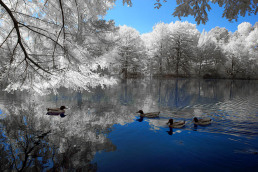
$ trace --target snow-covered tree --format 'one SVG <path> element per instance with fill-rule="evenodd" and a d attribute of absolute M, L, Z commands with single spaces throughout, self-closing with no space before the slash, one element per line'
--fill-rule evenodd
<path fill-rule="evenodd" d="M 178 77 L 179 74 L 190 74 L 191 72 L 191 62 L 194 60 L 196 47 L 197 47 L 198 39 L 200 34 L 198 30 L 197 31 L 196 26 L 197 25 L 186 22 L 181 22 L 177 21 L 177 22 L 168 24 L 171 32 L 170 33 L 170 39 L 172 40 L 172 44 L 170 48 L 172 51 L 171 55 L 173 68 L 175 69 L 175 73 Z"/>
<path fill-rule="evenodd" d="M 235 33 L 234 32 L 230 38 L 229 42 L 224 48 L 226 52 L 228 60 L 227 65 L 227 70 L 230 75 L 232 78 L 239 77 L 243 77 L 245 78 L 254 76 L 257 72 L 257 63 L 258 55 L 257 51 L 258 41 L 257 43 L 258 35 L 258 31 L 257 27 L 252 27 L 251 23 L 243 22 L 238 26 L 238 30 Z"/>
<path fill-rule="evenodd" d="M 146 46 L 150 61 L 151 65 L 151 73 L 162 75 L 167 75 L 174 74 L 178 76 L 180 74 L 189 74 L 191 69 L 191 65 L 190 64 L 193 59 L 195 55 L 195 48 L 196 48 L 199 35 L 200 34 L 195 25 L 187 22 L 178 22 L 173 23 L 173 22 L 169 24 L 161 23 L 156 24 L 152 32 L 144 35 L 143 37 L 145 40 Z"/>
<path fill-rule="evenodd" d="M 155 37 L 153 35 L 151 31 L 150 33 L 146 33 L 141 35 L 141 38 L 143 42 L 144 46 L 145 47 L 143 47 L 146 53 L 145 54 L 145 59 L 143 59 L 144 64 L 145 62 L 145 67 L 143 71 L 145 75 L 149 75 L 152 76 L 154 72 L 154 62 L 153 57 L 154 59 L 155 50 L 153 50 L 153 45 Z"/>
<path fill-rule="evenodd" d="M 141 72 L 141 68 L 143 68 L 141 62 L 141 58 L 143 58 L 145 54 L 145 51 L 143 47 L 143 42 L 140 37 L 140 33 L 135 29 L 124 25 L 119 27 L 118 35 L 117 48 L 117 52 L 119 56 L 116 59 L 117 63 L 117 67 L 118 67 L 120 72 L 119 73 L 123 74 L 123 78 L 128 78 L 130 74 L 136 74 Z"/>
<path fill-rule="evenodd" d="M 61 86 L 86 89 L 90 86 L 95 86 L 101 84 L 111 84 L 113 81 L 94 72 L 100 66 L 102 67 L 107 65 L 106 56 L 110 51 L 99 48 L 102 46 L 94 46 L 93 43 L 100 44 L 109 44 L 106 40 L 102 39 L 104 34 L 114 28 L 114 23 L 101 20 L 100 16 L 105 15 L 107 10 L 114 5 L 115 0 L 95 1 L 90 1 L 78 0 L 70 1 L 56 0 L 52 1 L 44 0 L 40 1 L 22 0 L 13 1 L 5 0 L 0 0 L 1 16 L 1 28 L 0 32 L 1 38 L 0 50 L 5 61 L 1 63 L 1 72 L 3 76 L 9 84 L 8 90 L 17 89 L 34 89 L 37 91 L 48 88 L 55 88 Z M 94 53 L 91 52 L 94 48 Z"/>
<path fill-rule="evenodd" d="M 203 73 L 207 72 L 203 68 L 207 67 L 208 64 L 207 64 L 210 57 L 215 47 L 214 42 L 210 36 L 209 37 L 208 33 L 203 30 L 203 31 L 200 36 L 198 43 L 198 54 L 196 60 L 196 61 L 198 64 L 198 72 L 199 76 Z"/>
<path fill-rule="evenodd" d="M 164 68 L 165 60 L 167 59 L 169 43 L 169 31 L 168 24 L 163 23 L 159 23 L 154 26 L 152 34 L 153 39 L 153 42 L 150 48 L 151 53 L 152 51 L 153 59 L 155 61 L 154 65 L 156 66 L 156 73 L 160 75 L 164 74 Z"/>
<path fill-rule="evenodd" d="M 205 75 L 211 75 L 211 77 L 219 77 L 218 74 L 222 75 L 225 73 L 224 66 L 225 60 L 226 62 L 225 56 L 223 50 L 223 46 L 227 43 L 229 38 L 229 34 L 227 30 L 224 28 L 214 27 L 216 28 L 211 29 L 207 34 L 204 30 L 200 36 L 198 43 L 198 55 L 196 59 L 198 63 L 198 68 L 197 70 L 199 75 L 201 76 L 201 74 Z"/>

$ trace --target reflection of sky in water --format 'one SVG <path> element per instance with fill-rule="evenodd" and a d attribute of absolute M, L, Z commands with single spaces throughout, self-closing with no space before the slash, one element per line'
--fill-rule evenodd
<path fill-rule="evenodd" d="M 143 123 L 130 123 L 127 127 L 115 126 L 113 131 L 108 136 L 116 146 L 117 150 L 113 152 L 98 152 L 93 161 L 98 163 L 98 171 L 172 171 L 195 171 L 250 171 L 258 169 L 257 163 L 258 163 L 256 152 L 258 151 L 258 147 L 256 143 L 258 139 L 248 139 L 244 137 L 238 137 L 231 135 L 223 135 L 215 133 L 201 132 L 184 129 L 174 129 L 172 136 L 167 133 L 168 128 L 160 128 L 160 130 L 151 130 L 152 127 L 147 122 Z"/>
<path fill-rule="evenodd" d="M 105 90 L 99 88 L 93 89 L 91 93 L 83 92 L 76 92 L 60 89 L 59 95 L 35 96 L 37 95 L 28 96 L 28 93 L 16 93 L 12 95 L 1 93 L 0 100 L 0 116 L 6 115 L 5 122 L 0 121 L 1 125 L 13 129 L 0 137 L 9 137 L 15 140 L 18 135 L 26 139 L 24 132 L 14 132 L 19 130 L 31 133 L 30 137 L 32 141 L 37 142 L 37 137 L 51 130 L 41 142 L 45 144 L 45 149 L 50 148 L 51 151 L 38 158 L 39 164 L 50 164 L 48 168 L 52 168 L 54 164 L 58 164 L 57 170 L 82 168 L 95 170 L 97 165 L 98 171 L 114 171 L 114 167 L 119 171 L 135 171 L 148 170 L 171 171 L 171 167 L 175 171 L 199 171 L 198 166 L 203 166 L 204 169 L 222 171 L 226 169 L 246 170 L 253 168 L 258 170 L 258 162 L 256 153 L 258 153 L 258 102 L 257 81 L 199 80 L 180 79 L 178 80 L 128 80 Z M 69 107 L 64 118 L 49 116 L 45 115 L 47 107 L 57 107 L 64 105 Z M 160 117 L 153 119 L 144 118 L 142 122 L 136 121 L 139 117 L 135 112 L 141 109 L 145 112 L 154 111 L 160 111 Z M 186 126 L 181 129 L 175 129 L 170 133 L 166 123 L 170 117 L 176 120 L 186 120 Z M 191 119 L 195 116 L 212 118 L 212 124 L 208 126 L 194 126 Z M 52 153 L 55 152 L 55 159 L 51 160 Z M 47 154 L 48 162 L 44 163 L 44 158 Z M 20 119 L 21 114 L 26 117 Z M 20 125 L 19 121 L 24 121 Z"/>

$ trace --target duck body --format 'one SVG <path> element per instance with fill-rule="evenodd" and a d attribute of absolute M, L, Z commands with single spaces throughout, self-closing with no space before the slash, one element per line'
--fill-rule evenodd
<path fill-rule="evenodd" d="M 67 108 L 64 106 L 59 107 L 61 108 L 47 108 L 47 115 L 64 115 L 65 111 L 66 110 L 63 110 Z"/>
<path fill-rule="evenodd" d="M 168 124 L 169 128 L 181 128 L 185 126 L 185 121 L 181 121 L 173 122 L 173 119 L 170 119 L 167 124 Z"/>
<path fill-rule="evenodd" d="M 196 125 L 207 125 L 211 124 L 211 118 L 209 118 L 197 119 L 196 116 L 193 120 L 193 123 Z"/>
<path fill-rule="evenodd" d="M 49 111 L 48 110 L 47 115 L 57 115 L 64 114 L 66 112 L 64 111 L 60 111 L 62 110 L 58 111 Z"/>
<path fill-rule="evenodd" d="M 136 113 L 140 113 L 140 117 L 154 118 L 159 117 L 160 112 L 154 112 L 144 113 L 142 112 L 144 111 L 140 110 Z"/>

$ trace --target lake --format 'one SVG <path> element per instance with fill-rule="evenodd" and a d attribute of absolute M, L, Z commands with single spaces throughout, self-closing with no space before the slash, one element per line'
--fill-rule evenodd
<path fill-rule="evenodd" d="M 17 92 L 12 93 L 0 92 L 0 142 L 1 158 L 0 171 L 11 169 L 17 171 L 95 171 L 103 172 L 108 171 L 223 171 L 258 171 L 258 81 L 244 80 L 210 80 L 188 79 L 151 79 L 145 78 L 120 81 L 115 86 L 104 88 L 92 88 L 90 92 L 65 89 L 59 89 L 57 95 L 53 94 L 42 96 L 28 92 Z M 62 105 L 68 106 L 65 117 L 46 115 L 46 107 L 58 107 Z M 151 119 L 147 117 L 141 121 L 136 112 L 141 109 L 145 112 L 160 111 L 160 117 Z M 170 130 L 166 124 L 171 117 L 176 121 L 185 120 L 186 124 L 183 128 Z M 192 123 L 193 117 L 204 118 L 208 117 L 212 119 L 212 123 L 206 126 L 197 126 Z"/>

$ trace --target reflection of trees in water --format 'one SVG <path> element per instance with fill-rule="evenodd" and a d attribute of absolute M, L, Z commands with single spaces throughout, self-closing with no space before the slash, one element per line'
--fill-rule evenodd
<path fill-rule="evenodd" d="M 153 99 L 156 97 L 161 106 L 166 107 L 173 108 L 177 108 L 181 109 L 186 107 L 203 104 L 213 104 L 218 102 L 222 102 L 238 96 L 251 96 L 256 88 L 257 82 L 253 81 L 248 81 L 234 80 L 236 81 L 228 80 L 210 80 L 188 79 L 172 79 L 168 80 L 153 80 L 147 87 L 152 88 L 150 92 L 146 93 L 152 95 Z M 151 87 L 151 85 L 155 85 L 155 87 Z"/>
<path fill-rule="evenodd" d="M 142 79 L 140 80 L 129 80 L 121 86 L 115 87 L 103 93 L 109 98 L 108 102 L 112 101 L 111 105 L 126 108 L 130 112 L 134 112 L 140 108 L 146 112 L 149 111 L 156 111 L 160 110 L 163 112 L 172 113 L 178 117 L 182 116 L 182 114 L 187 114 L 186 116 L 190 118 L 196 115 L 200 115 L 205 113 L 216 112 L 222 103 L 238 97 L 242 97 L 253 96 L 254 90 L 256 90 L 257 81 L 229 80 L 211 80 L 189 79 L 171 79 L 167 80 L 161 79 L 162 80 L 154 79 Z M 123 102 L 118 102 L 117 99 L 123 95 Z M 131 104 L 122 104 L 129 101 L 130 99 Z"/>
<path fill-rule="evenodd" d="M 60 171 L 63 169 L 88 171 L 96 169 L 96 164 L 90 163 L 96 152 L 101 150 L 112 151 L 117 148 L 105 136 L 110 133 L 114 124 L 123 124 L 131 122 L 135 119 L 133 114 L 141 108 L 145 111 L 153 111 L 160 110 L 163 118 L 147 120 L 154 130 L 160 127 L 167 127 L 165 124 L 170 116 L 177 119 L 182 118 L 191 120 L 196 109 L 201 113 L 214 112 L 219 116 L 212 119 L 225 118 L 229 124 L 233 119 L 226 119 L 225 114 L 229 117 L 234 118 L 230 114 L 223 113 L 221 117 L 216 111 L 217 109 L 228 111 L 227 109 L 239 112 L 241 107 L 237 98 L 249 97 L 253 96 L 257 86 L 257 82 L 253 81 L 209 80 L 186 79 L 154 80 L 142 79 L 140 80 L 129 80 L 121 84 L 105 89 L 98 88 L 92 89 L 92 92 L 77 92 L 66 90 L 61 90 L 59 95 L 51 95 L 43 97 L 35 96 L 22 96 L 18 94 L 20 102 L 14 102 L 17 97 L 6 95 L 11 101 L 6 105 L 0 105 L 0 107 L 7 116 L 5 119 L 0 120 L 0 125 L 5 133 L 1 133 L 0 138 L 2 144 L 0 144 L 1 158 L 0 170 L 9 168 L 21 170 L 26 168 L 50 169 L 54 171 Z M 63 118 L 45 115 L 46 111 L 46 107 L 58 106 L 66 104 L 69 108 L 65 114 L 69 115 Z M 212 132 L 225 132 L 228 125 L 212 125 L 206 129 Z M 234 129 L 232 132 L 250 131 L 250 128 L 243 128 L 241 122 L 231 127 Z M 257 103 L 257 100 L 251 99 L 242 106 L 252 103 Z M 256 123 L 251 124 L 254 132 Z M 257 107 L 257 104 L 249 108 L 251 109 Z M 240 113 L 244 117 L 249 114 Z M 239 117 L 238 119 L 246 120 Z M 26 156 L 27 160 L 25 164 Z"/>
<path fill-rule="evenodd" d="M 120 101 L 122 105 L 126 105 L 130 103 L 132 101 L 131 92 L 128 92 L 128 80 L 123 80 L 123 82 L 121 84 L 121 90 Z"/>
<path fill-rule="evenodd" d="M 153 129 L 157 130 L 161 127 L 167 127 L 165 124 L 169 118 L 174 118 L 178 120 L 186 119 L 188 128 L 193 127 L 192 120 L 194 116 L 201 117 L 211 117 L 213 120 L 213 124 L 207 128 L 201 127 L 197 130 L 206 130 L 204 131 L 232 134 L 257 135 L 257 127 L 258 119 L 256 113 L 258 96 L 257 87 L 257 81 L 231 80 L 220 80 L 178 79 L 172 79 L 170 80 L 152 80 L 148 86 L 147 84 L 147 90 L 151 87 L 151 91 L 147 92 L 144 101 L 149 100 L 151 96 L 153 100 L 159 102 L 162 118 L 158 119 L 147 119 L 147 120 Z"/>
<path fill-rule="evenodd" d="M 72 108 L 73 113 L 64 118 L 53 116 L 43 115 L 44 108 L 42 109 L 42 104 L 36 104 L 22 103 L 20 107 L 9 105 L 4 106 L 8 117 L 1 120 L 1 145 L 0 149 L 5 151 L 1 152 L 1 167 L 0 171 L 7 169 L 11 169 L 19 171 L 29 170 L 27 169 L 36 170 L 49 169 L 55 171 L 62 171 L 62 169 L 72 170 L 95 171 L 97 166 L 90 163 L 97 151 L 105 150 L 106 151 L 113 151 L 117 148 L 105 137 L 111 130 L 112 125 L 115 123 L 124 122 L 132 120 L 132 117 L 124 115 L 117 115 L 113 113 L 105 112 L 101 116 L 93 113 L 89 114 L 87 112 Z M 2 162 L 7 162 L 4 165 Z M 86 109 L 86 107 L 81 108 Z"/>
<path fill-rule="evenodd" d="M 7 116 L 6 118 L 0 121 L 3 127 L 1 130 L 3 143 L 0 148 L 5 151 L 1 155 L 1 162 L 8 162 L 4 167 L 1 163 L 1 169 L 12 169 L 20 171 L 34 168 L 37 169 L 50 169 L 54 171 L 61 171 L 61 169 L 91 171 L 96 169 L 96 164 L 90 163 L 97 151 L 105 150 L 106 151 L 113 151 L 117 148 L 106 137 L 112 130 L 113 124 L 124 124 L 133 121 L 134 117 L 131 113 L 136 111 L 134 107 L 129 108 L 121 102 L 119 98 L 121 91 L 124 93 L 126 102 L 128 99 L 129 101 L 125 84 L 125 87 L 104 90 L 98 87 L 90 93 L 68 91 L 70 90 L 61 91 L 59 95 L 51 95 L 43 97 L 37 96 L 23 96 L 23 102 L 16 102 L 19 106 L 14 106 L 9 102 L 1 106 Z M 69 115 L 62 119 L 58 116 L 49 116 L 45 115 L 46 111 L 46 107 L 51 107 L 53 106 L 68 105 L 69 108 L 65 114 Z M 128 95 L 134 95 L 138 92 L 131 94 L 132 90 L 131 88 Z M 43 133 L 44 137 L 40 137 Z"/>
<path fill-rule="evenodd" d="M 40 161 L 46 161 L 52 157 L 47 151 L 52 150 L 49 146 L 46 141 L 46 137 L 50 132 L 47 128 L 37 129 L 37 125 L 30 125 L 36 122 L 30 117 L 26 115 L 9 115 L 3 120 L 1 120 L 2 127 L 1 132 L 2 137 L 3 135 L 3 141 L 1 146 L 5 148 L 3 152 L 5 155 L 1 154 L 3 159 L 8 160 L 6 164 L 0 168 L 2 170 L 11 169 L 15 170 L 20 171 L 26 170 L 28 166 L 32 167 L 37 165 Z M 12 113 L 17 110 L 23 112 L 12 107 L 14 109 L 10 109 L 11 114 Z M 43 163 L 40 163 L 39 167 L 43 167 Z M 46 148 L 46 150 L 44 151 L 42 148 Z M 46 152 L 44 156 L 43 152 Z M 22 114 L 25 112 L 21 113 Z"/>
<path fill-rule="evenodd" d="M 189 80 L 185 79 L 176 79 L 172 80 L 159 80 L 155 81 L 158 83 L 152 83 L 157 85 L 157 87 L 153 87 L 154 89 L 150 92 L 154 93 L 154 96 L 157 96 L 159 104 L 164 107 L 179 108 L 188 104 L 189 104 L 189 94 L 190 93 L 186 92 L 187 86 L 190 82 Z"/>

